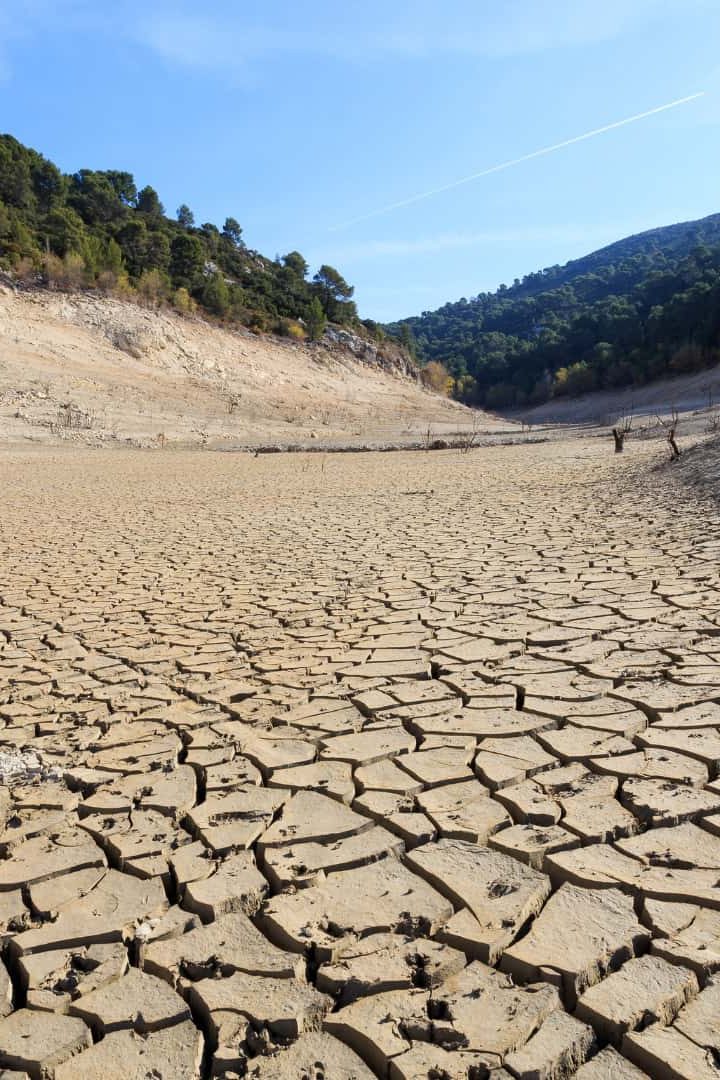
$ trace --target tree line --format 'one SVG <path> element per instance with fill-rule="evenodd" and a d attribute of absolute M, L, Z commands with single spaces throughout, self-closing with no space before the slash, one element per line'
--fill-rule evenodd
<path fill-rule="evenodd" d="M 421 362 L 433 365 L 433 382 L 467 403 L 495 408 L 524 407 L 559 396 L 640 385 L 664 376 L 698 371 L 720 362 L 720 214 L 630 237 L 577 261 L 536 272 L 495 291 L 459 301 L 388 326 L 387 330 L 414 350 Z"/>
<path fill-rule="evenodd" d="M 221 228 L 209 222 L 197 225 L 190 207 L 181 204 L 173 218 L 167 215 L 156 191 L 148 185 L 139 189 L 131 172 L 82 169 L 71 175 L 63 174 L 52 162 L 9 135 L 0 135 L 0 266 L 12 270 L 18 279 L 64 288 L 94 288 L 119 296 L 134 296 L 151 305 L 169 304 L 183 313 L 197 311 L 223 321 L 298 338 L 320 339 L 328 322 L 349 326 L 372 336 L 383 336 L 374 322 L 359 324 L 353 289 L 333 266 L 323 265 L 310 280 L 308 263 L 297 250 L 272 260 L 246 246 L 238 219 L 229 216 Z"/>

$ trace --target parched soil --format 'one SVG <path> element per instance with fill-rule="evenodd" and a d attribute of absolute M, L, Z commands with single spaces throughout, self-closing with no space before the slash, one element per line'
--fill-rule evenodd
<path fill-rule="evenodd" d="M 685 482 L 695 465 L 663 465 L 657 443 L 633 442 L 617 457 L 605 439 L 574 440 L 426 454 L 272 455 L 41 449 L 3 452 L 0 542 L 0 1070 L 54 1079 L 235 1077 L 280 1080 L 555 1078 L 719 1077 L 720 1065 L 720 509 L 711 490 Z"/>

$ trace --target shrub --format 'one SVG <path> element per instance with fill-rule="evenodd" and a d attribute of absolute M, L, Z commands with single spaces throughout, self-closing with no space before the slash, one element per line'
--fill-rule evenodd
<path fill-rule="evenodd" d="M 185 287 L 180 287 L 174 292 L 172 300 L 173 306 L 177 311 L 186 314 L 196 311 L 197 305 Z"/>
<path fill-rule="evenodd" d="M 33 259 L 28 256 L 21 256 L 16 259 L 13 269 L 16 280 L 25 284 L 29 284 L 36 280 L 37 276 L 37 267 Z"/>
<path fill-rule="evenodd" d="M 589 364 L 583 361 L 561 368 L 556 372 L 553 387 L 553 396 L 577 396 L 591 391 L 596 388 L 597 381 L 595 369 L 591 368 Z"/>
<path fill-rule="evenodd" d="M 437 393 L 447 396 L 452 392 L 454 382 L 445 365 L 438 361 L 431 361 L 424 366 L 421 372 L 421 380 L 424 386 Z"/>
<path fill-rule="evenodd" d="M 166 297 L 167 293 L 167 282 L 163 275 L 157 269 L 154 269 L 143 272 L 137 284 L 137 293 L 141 300 L 150 307 L 158 307 Z"/>
<path fill-rule="evenodd" d="M 300 323 L 294 320 L 286 318 L 280 318 L 275 324 L 273 328 L 278 335 L 290 338 L 296 341 L 304 341 L 306 337 L 306 332 Z"/>
<path fill-rule="evenodd" d="M 118 277 L 112 270 L 103 270 L 98 275 L 96 282 L 97 288 L 102 292 L 109 295 L 114 293 L 117 287 L 118 281 Z"/>
<path fill-rule="evenodd" d="M 79 289 L 86 283 L 85 263 L 81 256 L 71 251 L 62 259 L 55 255 L 47 254 L 43 259 L 43 274 L 46 282 L 49 286 L 64 289 Z"/>

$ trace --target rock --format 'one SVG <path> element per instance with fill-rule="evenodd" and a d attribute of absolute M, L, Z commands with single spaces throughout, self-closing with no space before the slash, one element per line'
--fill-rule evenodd
<path fill-rule="evenodd" d="M 415 749 L 416 739 L 401 728 L 381 728 L 356 734 L 340 735 L 336 737 L 323 739 L 320 758 L 325 761 L 344 761 L 354 766 L 369 765 L 387 758 L 392 758 Z"/>
<path fill-rule="evenodd" d="M 500 803 L 507 808 L 515 821 L 522 824 L 531 824 L 541 826 L 552 826 L 561 820 L 562 810 L 558 802 L 547 796 L 540 785 L 534 779 L 508 786 L 496 792 L 494 798 Z"/>
<path fill-rule="evenodd" d="M 279 890 L 291 885 L 304 885 L 314 883 L 325 874 L 336 873 L 364 865 L 389 855 L 400 856 L 404 850 L 403 841 L 384 828 L 372 827 L 362 832 L 323 843 L 319 842 L 300 843 L 265 848 L 262 860 L 263 870 L 275 889 Z"/>
<path fill-rule="evenodd" d="M 10 858 L 0 861 L 0 890 L 8 890 L 57 877 L 71 872 L 94 867 L 104 867 L 106 862 L 103 852 L 85 831 L 66 829 L 51 837 L 41 836 L 26 840 L 13 850 Z"/>
<path fill-rule="evenodd" d="M 268 783 L 272 787 L 279 787 L 295 791 L 300 790 L 311 790 L 318 791 L 349 805 L 355 796 L 355 786 L 353 782 L 351 766 L 347 762 L 337 761 L 325 761 L 301 766 L 295 766 L 275 769 Z"/>
<path fill-rule="evenodd" d="M 672 904 L 646 899 L 644 905 L 645 914 L 656 931 L 662 935 L 654 938 L 651 944 L 652 953 L 674 964 L 680 964 L 692 969 L 703 984 L 711 974 L 720 971 L 720 911 L 703 908 L 692 904 Z M 657 912 L 661 908 L 680 908 L 685 913 L 679 923 L 666 929 L 656 925 Z"/>
<path fill-rule="evenodd" d="M 720 1051 L 720 979 L 716 975 L 707 985 L 697 997 L 692 997 L 680 1012 L 674 1024 L 675 1028 L 698 1045 L 708 1048 L 717 1062 Z"/>
<path fill-rule="evenodd" d="M 476 781 L 449 784 L 428 790 L 416 797 L 417 804 L 435 825 L 440 835 L 449 839 L 469 841 L 480 844 L 486 843 L 489 836 L 511 823 L 508 815 L 494 799 L 490 798 L 488 790 Z"/>
<path fill-rule="evenodd" d="M 12 1010 L 13 1006 L 12 1002 L 13 996 L 13 986 L 6 968 L 0 960 L 0 1018 L 8 1015 Z"/>
<path fill-rule="evenodd" d="M 422 1042 L 415 1042 L 410 1049 L 391 1059 L 389 1063 L 389 1080 L 424 1080 L 435 1077 L 456 1077 L 469 1080 L 477 1076 L 482 1077 L 488 1076 L 495 1080 L 510 1080 L 510 1074 L 500 1067 L 500 1056 L 456 1050 L 449 1051 L 440 1046 Z"/>
<path fill-rule="evenodd" d="M 324 1020 L 324 1029 L 339 1039 L 352 1049 L 380 1076 L 387 1075 L 390 1060 L 411 1048 L 411 1041 L 415 1038 L 430 1040 L 431 1022 L 428 1012 L 429 996 L 427 991 L 418 989 L 409 991 L 405 990 L 372 995 L 361 998 L 334 1013 L 327 1015 Z"/>
<path fill-rule="evenodd" d="M 300 844 L 311 841 L 322 844 L 326 844 L 336 839 L 360 833 L 371 828 L 372 822 L 338 801 L 312 791 L 300 791 L 292 796 L 283 807 L 280 816 L 262 833 L 258 843 L 258 850 L 261 854 L 268 848 L 292 844 Z"/>
<path fill-rule="evenodd" d="M 20 983 L 25 994 L 28 1007 L 56 1012 L 66 1012 L 71 1001 L 123 976 L 128 970 L 127 947 L 120 941 L 107 944 L 96 944 L 85 947 L 43 951 L 19 957 L 16 963 Z"/>
<path fill-rule="evenodd" d="M 20 956 L 49 949 L 70 948 L 119 941 L 132 936 L 135 924 L 150 916 L 160 914 L 168 909 L 165 892 L 159 879 L 143 881 L 111 869 L 90 893 L 64 908 L 56 920 L 18 934 L 9 942 L 12 956 Z"/>
<path fill-rule="evenodd" d="M 500 1058 L 524 1045 L 534 1033 L 560 1006 L 557 990 L 547 984 L 516 987 L 508 976 L 475 961 L 432 992 L 432 1040 L 446 1047 L 456 1047 L 477 1053 L 496 1055 Z"/>
<path fill-rule="evenodd" d="M 513 857 L 538 871 L 543 870 L 546 853 L 570 849 L 580 845 L 579 837 L 559 826 L 544 827 L 528 824 L 523 824 L 504 829 L 488 838 L 488 843 L 490 847 Z"/>
<path fill-rule="evenodd" d="M 475 770 L 482 781 L 494 790 L 516 784 L 555 764 L 556 760 L 544 750 L 528 735 L 514 738 L 486 739 L 482 741 L 474 763 Z"/>
<path fill-rule="evenodd" d="M 684 821 L 692 821 L 720 811 L 720 794 L 667 780 L 647 779 L 627 780 L 623 785 L 621 801 L 640 821 L 651 827 L 676 825 Z"/>
<path fill-rule="evenodd" d="M 224 794 L 213 796 L 191 811 L 187 818 L 195 835 L 217 854 L 226 854 L 235 850 L 250 847 L 269 826 L 275 813 L 291 795 L 290 791 L 251 786 Z"/>
<path fill-rule="evenodd" d="M 106 877 L 107 867 L 100 865 L 70 872 L 27 886 L 27 892 L 33 912 L 42 919 L 53 918 L 66 907 L 91 892 Z"/>

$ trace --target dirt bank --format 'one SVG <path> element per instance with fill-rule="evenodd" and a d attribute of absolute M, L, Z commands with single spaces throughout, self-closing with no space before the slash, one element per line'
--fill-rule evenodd
<path fill-rule="evenodd" d="M 72 296 L 47 292 L 20 292 L 0 287 L 0 443 L 73 441 L 93 445 L 175 445 L 218 448 L 272 443 L 346 445 L 417 441 L 429 432 L 440 438 L 474 422 L 472 413 L 461 405 L 425 391 L 400 363 L 352 341 L 312 346 L 256 336 L 248 332 L 233 332 L 172 313 L 150 311 L 129 303 L 89 294 Z M 495 433 L 514 429 L 512 424 L 481 413 L 481 428 Z"/>

